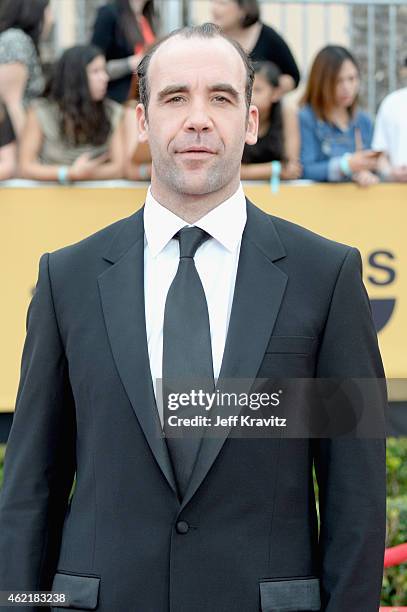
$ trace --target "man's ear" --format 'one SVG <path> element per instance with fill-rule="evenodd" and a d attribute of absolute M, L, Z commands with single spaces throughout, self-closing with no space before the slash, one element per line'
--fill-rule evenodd
<path fill-rule="evenodd" d="M 246 144 L 252 145 L 256 143 L 257 139 L 259 120 L 259 111 L 255 105 L 250 105 L 249 110 L 247 122 L 245 141 Z"/>
<path fill-rule="evenodd" d="M 138 126 L 138 137 L 140 142 L 148 142 L 148 123 L 145 114 L 145 109 L 143 103 L 138 103 L 135 110 Z"/>

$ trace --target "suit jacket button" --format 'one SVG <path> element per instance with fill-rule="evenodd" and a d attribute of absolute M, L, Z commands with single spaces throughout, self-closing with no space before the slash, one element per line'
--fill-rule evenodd
<path fill-rule="evenodd" d="M 182 521 L 178 521 L 176 525 L 176 531 L 180 534 L 186 534 L 189 530 L 189 524 L 185 521 L 184 521 L 180 520 Z"/>

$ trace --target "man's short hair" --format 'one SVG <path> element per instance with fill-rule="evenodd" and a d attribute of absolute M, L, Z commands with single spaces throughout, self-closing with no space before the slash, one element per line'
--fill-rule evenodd
<path fill-rule="evenodd" d="M 254 75 L 253 65 L 249 57 L 239 43 L 225 35 L 222 31 L 220 27 L 212 23 L 207 22 L 198 26 L 189 26 L 176 29 L 162 39 L 156 42 L 147 52 L 139 64 L 137 69 L 137 73 L 139 84 L 139 100 L 144 106 L 146 119 L 148 116 L 148 107 L 150 96 L 150 89 L 148 77 L 148 70 L 150 63 L 152 57 L 161 45 L 168 40 L 176 36 L 180 36 L 184 38 L 205 38 L 210 39 L 218 37 L 223 38 L 233 46 L 239 54 L 245 67 L 246 73 L 246 79 L 245 96 L 248 118 L 249 108 L 251 103 Z"/>

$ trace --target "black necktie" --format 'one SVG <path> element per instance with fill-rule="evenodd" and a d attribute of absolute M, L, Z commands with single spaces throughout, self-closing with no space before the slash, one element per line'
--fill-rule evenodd
<path fill-rule="evenodd" d="M 203 287 L 193 259 L 197 249 L 210 237 L 205 231 L 196 227 L 185 227 L 174 236 L 179 240 L 180 258 L 177 272 L 167 294 L 164 315 L 163 340 L 163 370 L 164 430 L 166 434 L 171 430 L 165 417 L 171 413 L 165 408 L 169 393 L 189 393 L 193 379 L 200 380 L 205 391 L 214 390 L 213 368 L 208 308 Z M 167 437 L 167 443 L 181 497 L 184 496 L 200 448 L 202 427 L 193 429 L 177 430 L 176 435 L 185 437 Z M 175 414 L 179 417 L 207 414 L 203 407 L 179 406 Z"/>

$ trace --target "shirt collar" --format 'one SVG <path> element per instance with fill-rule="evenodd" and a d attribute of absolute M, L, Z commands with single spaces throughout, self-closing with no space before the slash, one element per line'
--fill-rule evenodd
<path fill-rule="evenodd" d="M 234 194 L 197 221 L 194 225 L 203 229 L 227 249 L 232 252 L 239 244 L 247 220 L 246 201 L 242 185 L 240 182 L 239 186 Z M 156 257 L 179 230 L 189 224 L 160 204 L 151 193 L 151 186 L 149 186 L 146 196 L 144 214 L 144 224 L 145 236 L 152 256 Z"/>

